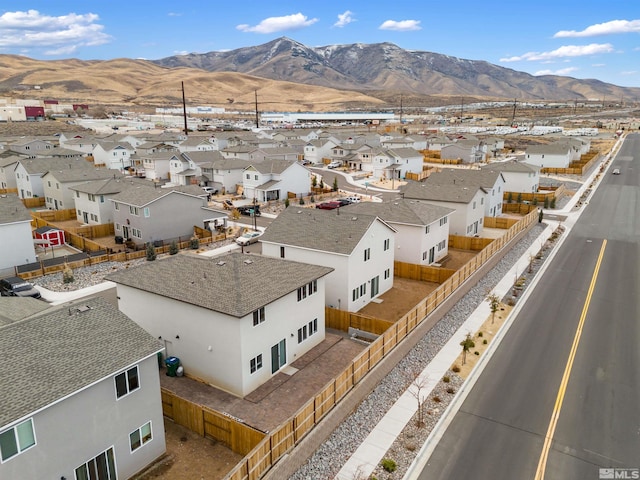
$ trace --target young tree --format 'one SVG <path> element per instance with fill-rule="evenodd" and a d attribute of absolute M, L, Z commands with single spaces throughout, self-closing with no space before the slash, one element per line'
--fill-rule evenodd
<path fill-rule="evenodd" d="M 463 352 L 462 364 L 465 365 L 466 363 L 466 358 L 467 352 L 469 352 L 471 348 L 475 347 L 475 344 L 472 338 L 470 333 L 467 333 L 466 337 L 465 338 L 460 344 L 462 346 Z"/>
<path fill-rule="evenodd" d="M 517 199 L 517 203 L 522 203 L 522 194 L 520 193 L 518 193 Z"/>
<path fill-rule="evenodd" d="M 494 322 L 495 318 L 495 314 L 498 310 L 500 302 L 500 299 L 496 293 L 492 293 L 487 296 L 487 301 L 489 302 L 492 315 L 492 325 Z"/>
<path fill-rule="evenodd" d="M 313 188 L 314 186 L 314 189 L 317 185 L 317 177 L 314 175 L 313 174 L 311 182 Z"/>
<path fill-rule="evenodd" d="M 149 261 L 154 261 L 157 257 L 154 245 L 150 242 L 148 242 L 146 248 L 146 260 Z"/>
<path fill-rule="evenodd" d="M 416 398 L 418 405 L 418 412 L 417 427 L 424 427 L 424 414 L 423 407 L 426 400 L 427 396 L 424 392 L 428 385 L 429 376 L 420 376 L 420 371 L 411 370 L 407 373 L 412 381 L 409 391 L 414 398 Z"/>
<path fill-rule="evenodd" d="M 332 190 L 333 191 L 335 192 L 338 191 L 338 182 L 337 177 L 334 177 L 333 185 Z"/>

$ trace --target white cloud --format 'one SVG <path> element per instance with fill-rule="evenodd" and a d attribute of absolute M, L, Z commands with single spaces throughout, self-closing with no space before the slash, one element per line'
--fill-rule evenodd
<path fill-rule="evenodd" d="M 635 75 L 639 72 L 637 71 L 634 70 L 630 71 L 624 71 L 620 72 L 621 75 L 625 75 L 626 76 L 631 75 Z"/>
<path fill-rule="evenodd" d="M 6 12 L 0 16 L 0 48 L 46 48 L 45 55 L 67 55 L 75 51 L 80 47 L 101 45 L 107 43 L 111 40 L 111 36 L 103 32 L 105 26 L 95 23 L 100 17 L 91 13 L 80 15 L 72 13 L 55 17 L 44 15 L 37 10 Z"/>
<path fill-rule="evenodd" d="M 581 46 L 570 45 L 564 46 L 549 52 L 529 52 L 522 55 L 503 58 L 500 59 L 501 62 L 531 61 L 543 61 L 568 57 L 575 57 L 606 53 L 610 53 L 614 51 L 613 46 L 608 43 L 604 44 L 593 44 Z"/>
<path fill-rule="evenodd" d="M 348 10 L 341 14 L 338 14 L 338 21 L 332 26 L 339 27 L 343 27 L 354 21 L 353 16 L 353 12 L 352 12 Z"/>
<path fill-rule="evenodd" d="M 170 12 L 169 11 L 168 16 L 173 17 L 178 17 L 182 16 L 182 13 L 174 12 Z"/>
<path fill-rule="evenodd" d="M 245 32 L 250 32 L 266 34 L 282 31 L 299 29 L 310 26 L 317 22 L 318 18 L 309 19 L 301 13 L 279 17 L 270 17 L 263 20 L 258 24 L 254 26 L 252 26 L 245 24 L 237 25 L 235 29 Z"/>
<path fill-rule="evenodd" d="M 548 75 L 560 75 L 565 76 L 569 74 L 578 70 L 578 68 L 574 67 L 569 67 L 565 68 L 556 70 L 549 70 L 549 69 L 538 71 L 534 73 L 535 76 Z"/>
<path fill-rule="evenodd" d="M 391 20 L 387 20 L 381 24 L 379 28 L 381 30 L 406 31 L 412 31 L 421 30 L 420 21 L 418 20 L 405 20 L 399 21 Z"/>
<path fill-rule="evenodd" d="M 595 63 L 597 64 L 592 64 L 591 67 L 599 68 L 600 67 L 604 67 L 607 65 L 603 63 Z"/>
<path fill-rule="evenodd" d="M 626 20 L 615 20 L 607 22 L 592 25 L 581 31 L 569 30 L 560 31 L 554 34 L 554 38 L 585 37 L 605 35 L 627 33 L 636 33 L 640 32 L 640 20 L 634 20 L 630 21 Z"/>

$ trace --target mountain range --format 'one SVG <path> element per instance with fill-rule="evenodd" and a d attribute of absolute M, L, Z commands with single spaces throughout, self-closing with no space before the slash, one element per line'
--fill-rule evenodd
<path fill-rule="evenodd" d="M 582 80 L 560 76 L 536 76 L 476 60 L 467 60 L 430 52 L 404 50 L 391 43 L 336 45 L 309 47 L 285 37 L 261 45 L 228 51 L 174 56 L 157 60 L 121 59 L 88 61 L 75 59 L 44 61 L 16 55 L 0 55 L 0 97 L 54 99 L 64 103 L 83 103 L 142 108 L 181 105 L 183 84 L 189 105 L 211 105 L 240 110 L 254 110 L 257 97 L 261 110 L 300 111 L 331 111 L 356 108 L 365 109 L 397 108 L 401 95 L 405 106 L 432 106 L 458 103 L 462 95 L 466 103 L 485 100 L 552 101 L 601 101 L 605 99 L 634 99 L 640 97 L 640 88 L 621 87 L 595 80 Z"/>
<path fill-rule="evenodd" d="M 537 76 L 498 66 L 485 61 L 468 60 L 430 52 L 405 50 L 391 43 L 332 45 L 320 47 L 308 47 L 292 39 L 283 37 L 261 45 L 222 52 L 197 53 L 169 57 L 154 61 L 160 65 L 171 67 L 192 67 L 214 72 L 237 72 L 275 80 L 359 91 L 379 97 L 381 92 L 423 95 L 469 96 L 502 99 L 583 101 L 637 97 L 640 89 L 621 87 L 595 80 L 580 80 L 569 77 L 549 75 Z"/>

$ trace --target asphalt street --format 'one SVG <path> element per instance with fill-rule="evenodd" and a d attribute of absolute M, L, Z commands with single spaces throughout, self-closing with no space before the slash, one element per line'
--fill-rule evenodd
<path fill-rule="evenodd" d="M 476 478 L 498 480 L 527 479 L 600 479 L 600 468 L 640 468 L 640 375 L 638 346 L 640 342 L 639 315 L 640 230 L 637 216 L 640 194 L 640 135 L 630 135 L 624 143 L 607 174 L 541 279 L 434 451 L 419 478 L 427 480 Z M 610 174 L 615 167 L 621 170 L 620 176 Z"/>

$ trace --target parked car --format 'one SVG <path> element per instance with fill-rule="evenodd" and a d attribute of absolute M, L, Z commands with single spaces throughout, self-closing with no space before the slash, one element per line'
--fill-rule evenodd
<path fill-rule="evenodd" d="M 257 231 L 252 232 L 248 232 L 242 235 L 235 240 L 238 245 L 244 246 L 256 243 L 263 232 Z"/>
<path fill-rule="evenodd" d="M 228 199 L 224 199 L 222 203 L 225 210 L 233 210 L 235 207 L 232 201 Z"/>
<path fill-rule="evenodd" d="M 346 197 L 346 201 L 347 200 L 351 203 L 357 203 L 361 202 L 361 198 L 357 196 L 348 196 L 350 197 Z"/>
<path fill-rule="evenodd" d="M 324 202 L 316 205 L 315 209 L 323 209 L 330 210 L 335 209 L 340 207 L 341 205 L 339 202 L 335 201 L 327 201 L 329 202 Z"/>
<path fill-rule="evenodd" d="M 340 203 L 340 206 L 345 206 L 351 204 L 352 202 L 346 198 L 341 198 L 334 201 Z"/>
<path fill-rule="evenodd" d="M 617 175 L 621 174 L 620 173 L 620 169 L 619 168 L 615 168 L 612 172 L 612 174 Z"/>
<path fill-rule="evenodd" d="M 41 298 L 40 292 L 29 282 L 19 277 L 9 277 L 4 279 L 0 280 L 0 295 L 5 296 L 26 297 Z"/>
<path fill-rule="evenodd" d="M 327 168 L 331 169 L 338 168 L 342 166 L 342 162 L 338 161 L 331 161 L 327 166 Z"/>
<path fill-rule="evenodd" d="M 202 188 L 205 193 L 212 195 L 217 195 L 219 192 L 219 190 L 213 187 L 207 186 L 202 187 Z"/>
<path fill-rule="evenodd" d="M 240 214 L 243 215 L 250 216 L 254 216 L 254 215 L 258 217 L 261 216 L 260 208 L 259 205 L 242 205 L 244 206 L 240 206 L 236 207 Z"/>

